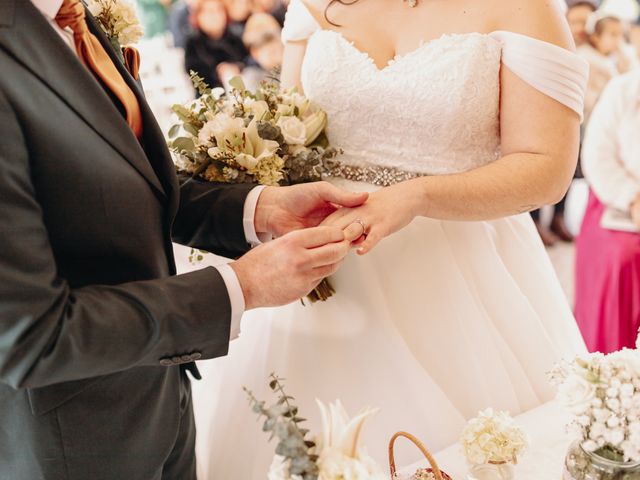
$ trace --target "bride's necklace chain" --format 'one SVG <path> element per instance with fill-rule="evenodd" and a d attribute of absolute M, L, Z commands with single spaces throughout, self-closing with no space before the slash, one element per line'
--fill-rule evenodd
<path fill-rule="evenodd" d="M 413 8 L 417 6 L 418 0 L 402 0 L 405 1 L 408 3 L 409 7 Z"/>

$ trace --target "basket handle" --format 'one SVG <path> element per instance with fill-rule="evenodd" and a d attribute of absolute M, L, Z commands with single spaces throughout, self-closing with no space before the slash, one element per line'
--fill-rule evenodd
<path fill-rule="evenodd" d="M 392 480 L 395 480 L 396 470 L 394 448 L 396 440 L 400 437 L 405 437 L 418 447 L 428 461 L 435 476 L 435 480 L 443 480 L 442 474 L 437 464 L 435 459 L 420 440 L 411 434 L 404 432 L 397 432 L 390 440 L 388 452 L 389 454 L 389 463 Z"/>

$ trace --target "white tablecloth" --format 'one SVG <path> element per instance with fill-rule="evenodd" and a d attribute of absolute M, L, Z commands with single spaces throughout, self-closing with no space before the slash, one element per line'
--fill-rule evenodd
<path fill-rule="evenodd" d="M 516 467 L 516 480 L 558 480 L 562 478 L 563 462 L 572 439 L 566 433 L 566 426 L 570 418 L 566 411 L 555 402 L 551 402 L 521 415 L 516 418 L 517 423 L 522 426 L 529 436 L 530 445 Z M 434 455 L 441 469 L 445 471 L 455 480 L 467 480 L 467 469 L 463 453 L 459 444 L 456 444 Z M 413 473 L 418 468 L 426 466 L 426 462 L 422 462 L 406 469 L 405 473 Z"/>

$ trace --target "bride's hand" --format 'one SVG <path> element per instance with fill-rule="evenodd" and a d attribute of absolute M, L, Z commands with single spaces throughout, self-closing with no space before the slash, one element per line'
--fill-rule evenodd
<path fill-rule="evenodd" d="M 343 229 L 352 228 L 353 223 L 362 225 L 363 235 L 355 242 L 358 246 L 357 253 L 363 255 L 368 253 L 384 238 L 400 230 L 410 223 L 416 217 L 415 206 L 418 195 L 405 185 L 399 184 L 378 190 L 370 195 L 368 201 L 360 207 L 352 208 L 341 208 L 325 219 L 322 225 L 337 226 Z"/>

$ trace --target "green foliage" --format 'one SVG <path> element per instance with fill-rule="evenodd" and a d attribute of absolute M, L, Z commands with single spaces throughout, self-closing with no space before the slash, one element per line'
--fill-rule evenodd
<path fill-rule="evenodd" d="M 277 438 L 276 454 L 281 456 L 290 461 L 290 475 L 300 475 L 305 480 L 318 480 L 319 470 L 317 463 L 318 457 L 312 453 L 315 447 L 315 443 L 305 438 L 308 433 L 307 429 L 302 428 L 300 424 L 306 420 L 298 416 L 298 407 L 293 404 L 294 398 L 286 394 L 282 379 L 271 373 L 269 387 L 278 397 L 277 402 L 269 407 L 266 402 L 257 400 L 253 393 L 246 388 L 244 389 L 247 394 L 254 413 L 258 414 L 259 418 L 266 417 L 261 430 L 270 433 L 270 439 Z"/>
<path fill-rule="evenodd" d="M 207 95 L 211 93 L 211 89 L 209 85 L 205 81 L 203 77 L 199 76 L 197 72 L 190 70 L 190 78 L 192 83 L 197 90 L 200 96 Z"/>

